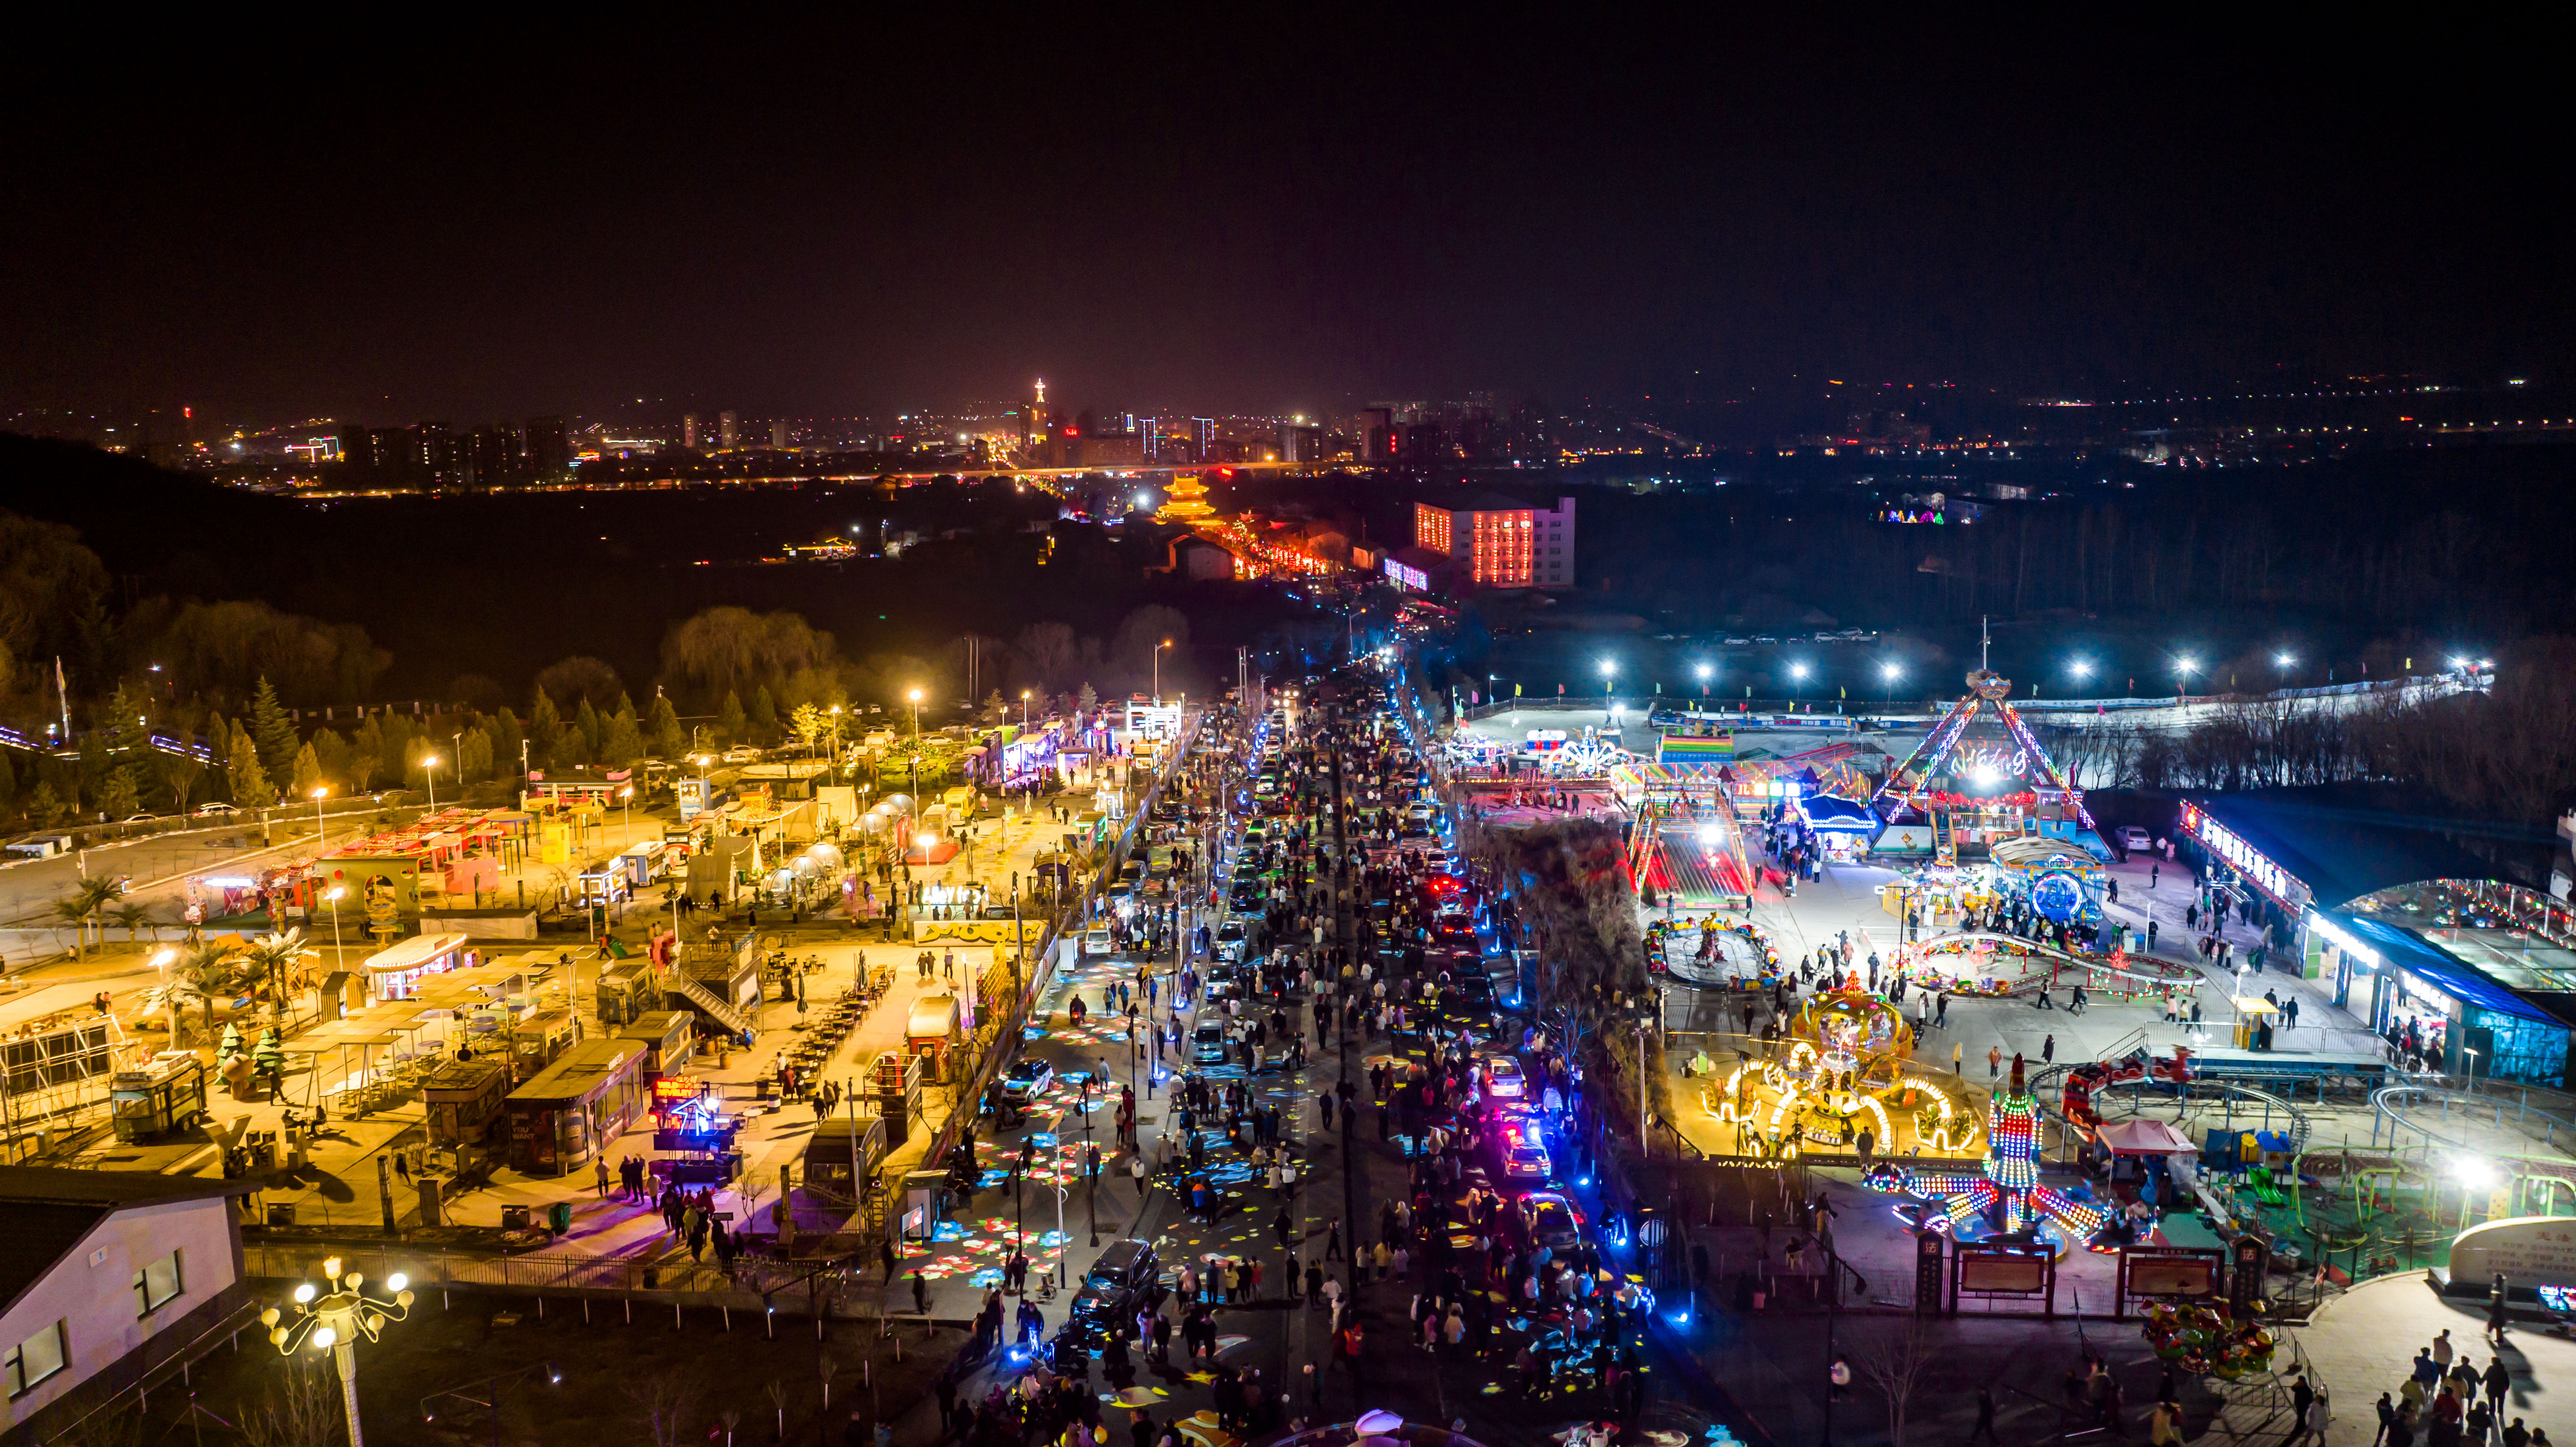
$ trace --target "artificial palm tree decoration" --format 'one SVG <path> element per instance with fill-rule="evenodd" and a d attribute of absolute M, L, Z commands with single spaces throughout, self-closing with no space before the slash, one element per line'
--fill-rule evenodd
<path fill-rule="evenodd" d="M 269 985 L 273 1018 L 283 1018 L 286 997 L 285 982 L 288 968 L 305 953 L 300 926 L 282 933 L 263 936 L 244 950 L 245 968 L 253 978 L 267 981 Z"/>
<path fill-rule="evenodd" d="M 213 1011 L 216 1000 L 236 997 L 254 978 L 240 949 L 229 943 L 199 942 L 187 948 L 172 968 L 172 994 L 177 1001 L 194 1002 L 201 1010 L 206 1035 L 214 1034 Z"/>
<path fill-rule="evenodd" d="M 118 906 L 109 912 L 109 916 L 115 924 L 128 930 L 129 943 L 135 942 L 140 929 L 147 926 L 153 928 L 156 942 L 158 938 L 158 922 L 145 905 L 130 903 Z"/>

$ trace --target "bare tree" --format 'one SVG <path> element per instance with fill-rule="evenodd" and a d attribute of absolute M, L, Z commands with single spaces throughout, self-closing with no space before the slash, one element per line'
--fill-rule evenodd
<path fill-rule="evenodd" d="M 1910 1406 L 1940 1356 L 1921 1316 L 1908 1317 L 1901 1328 L 1891 1327 L 1864 1339 L 1851 1358 L 1862 1380 L 1875 1388 L 1885 1397 L 1891 1447 L 1905 1447 Z"/>
<path fill-rule="evenodd" d="M 238 1428 L 248 1447 L 332 1447 L 344 1434 L 345 1411 L 339 1382 L 326 1357 L 297 1359 L 284 1365 L 282 1380 L 273 1380 L 257 1405 L 244 1411 Z"/>
<path fill-rule="evenodd" d="M 681 1447 L 690 1440 L 689 1423 L 695 1415 L 702 1387 L 696 1375 L 684 1372 L 650 1373 L 628 1382 L 623 1390 L 636 1409 L 635 1421 L 644 1428 L 651 1447 Z"/>

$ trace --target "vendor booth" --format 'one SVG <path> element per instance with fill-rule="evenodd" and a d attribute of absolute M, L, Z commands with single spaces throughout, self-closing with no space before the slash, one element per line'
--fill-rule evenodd
<path fill-rule="evenodd" d="M 423 976 L 449 973 L 459 967 L 469 939 L 463 933 L 440 933 L 407 938 L 369 957 L 364 965 L 370 996 L 378 1000 L 401 1000 L 415 997 Z"/>

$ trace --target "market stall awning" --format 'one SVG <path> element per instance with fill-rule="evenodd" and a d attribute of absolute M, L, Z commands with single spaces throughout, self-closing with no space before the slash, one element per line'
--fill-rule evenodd
<path fill-rule="evenodd" d="M 2099 1138 L 2108 1149 L 2119 1154 L 2194 1154 L 2198 1148 L 2162 1120 L 2139 1118 L 2106 1123 L 2099 1130 Z"/>

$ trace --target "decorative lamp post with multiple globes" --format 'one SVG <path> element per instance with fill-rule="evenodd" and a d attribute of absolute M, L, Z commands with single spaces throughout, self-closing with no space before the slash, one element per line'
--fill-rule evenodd
<path fill-rule="evenodd" d="M 292 1293 L 293 1318 L 270 1306 L 259 1317 L 281 1355 L 291 1356 L 301 1348 L 332 1352 L 340 1379 L 351 1447 L 364 1447 L 355 1385 L 356 1365 L 354 1346 L 360 1336 L 374 1343 L 387 1322 L 405 1320 L 414 1298 L 403 1273 L 389 1275 L 382 1287 L 392 1293 L 390 1301 L 363 1294 L 364 1277 L 355 1271 L 341 1274 L 342 1260 L 334 1256 L 323 1263 L 324 1284 L 300 1283 Z"/>

